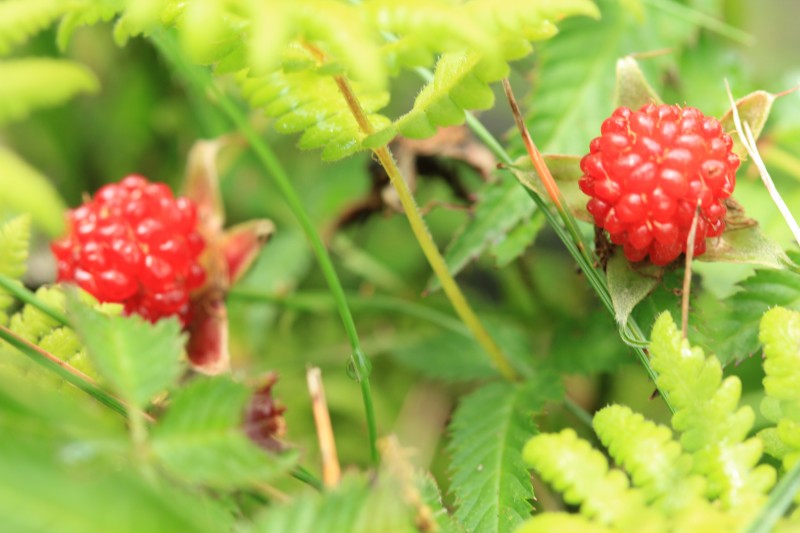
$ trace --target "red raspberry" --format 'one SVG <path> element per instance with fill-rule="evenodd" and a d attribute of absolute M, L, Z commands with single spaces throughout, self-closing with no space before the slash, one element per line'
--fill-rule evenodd
<path fill-rule="evenodd" d="M 612 242 L 622 246 L 629 261 L 641 261 L 649 255 L 650 261 L 658 266 L 668 264 L 684 252 L 698 200 L 700 208 L 694 245 L 694 256 L 702 255 L 706 249 L 706 237 L 718 237 L 724 230 L 726 209 L 724 200 L 730 196 L 735 186 L 735 173 L 740 163 L 738 156 L 731 151 L 732 139 L 722 129 L 720 122 L 691 107 L 647 104 L 636 112 L 621 106 L 602 124 L 601 135 L 590 142 L 590 152 L 581 161 L 582 177 L 579 182 L 581 190 L 590 197 L 587 207 L 597 226 L 607 231 Z"/>
<path fill-rule="evenodd" d="M 104 186 L 89 200 L 68 214 L 69 234 L 51 244 L 51 248 L 58 261 L 58 281 L 74 282 L 102 302 L 122 303 L 126 314 L 136 313 L 153 322 L 168 316 L 178 315 L 185 326 L 189 321 L 189 293 L 205 282 L 205 271 L 197 259 L 206 245 L 197 230 L 197 212 L 195 204 L 186 198 L 175 198 L 167 185 L 151 182 L 140 176 L 128 176 L 118 183 Z"/>

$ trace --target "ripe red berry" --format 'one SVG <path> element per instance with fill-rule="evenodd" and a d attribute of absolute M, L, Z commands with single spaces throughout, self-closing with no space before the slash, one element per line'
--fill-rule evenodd
<path fill-rule="evenodd" d="M 169 188 L 159 183 L 152 183 L 140 176 L 128 176 L 118 183 L 104 186 L 88 201 L 68 214 L 68 234 L 52 243 L 51 248 L 58 262 L 58 281 L 74 282 L 102 302 L 122 303 L 126 314 L 136 313 L 153 322 L 177 314 L 185 326 L 189 320 L 189 293 L 205 283 L 205 271 L 198 261 L 204 242 L 197 229 L 197 212 L 195 204 L 186 198 L 174 198 Z"/>
<path fill-rule="evenodd" d="M 735 186 L 735 173 L 740 163 L 738 156 L 732 152 L 732 141 L 715 118 L 704 116 L 697 108 L 649 104 L 636 111 L 621 106 L 602 124 L 601 135 L 590 142 L 590 152 L 581 161 L 582 177 L 579 182 L 581 190 L 591 198 L 586 205 L 597 226 L 606 230 L 612 242 L 622 246 L 626 257 L 632 261 L 640 261 L 649 256 L 651 262 L 657 265 L 668 264 L 686 251 L 687 240 L 698 203 L 700 207 L 694 245 L 694 255 L 702 255 L 706 249 L 706 238 L 719 236 L 724 230 L 726 209 L 724 200 L 730 196 Z"/>

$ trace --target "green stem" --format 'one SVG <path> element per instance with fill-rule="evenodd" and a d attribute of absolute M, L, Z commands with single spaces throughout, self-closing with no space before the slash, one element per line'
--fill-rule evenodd
<path fill-rule="evenodd" d="M 433 239 L 416 202 L 387 145 L 372 150 L 386 172 L 397 194 L 415 237 L 431 267 L 438 278 L 442 288 L 457 314 L 472 333 L 475 339 L 489 356 L 495 366 L 505 379 L 513 381 L 518 377 L 516 372 L 505 355 L 486 329 L 472 308 L 450 272 L 448 267 Z M 335 75 L 334 79 L 362 133 L 368 135 L 373 134 L 373 128 L 347 78 Z M 307 47 L 322 64 L 325 60 L 323 53 L 308 44 Z"/>
<path fill-rule="evenodd" d="M 613 304 L 605 277 L 595 266 L 595 261 L 589 252 L 578 230 L 576 222 L 567 209 L 558 209 L 561 221 L 556 217 L 546 202 L 537 193 L 526 188 L 527 192 L 580 267 L 603 304 L 613 317 L 615 316 Z M 621 332 L 623 340 L 632 348 L 651 379 L 655 383 L 657 376 L 643 347 L 647 344 L 647 339 L 635 320 L 631 316 Z M 512 165 L 513 161 L 511 157 L 488 130 L 471 113 L 466 112 L 467 123 L 479 138 L 494 152 L 498 159 L 508 165 Z M 675 412 L 667 395 L 662 393 L 661 396 L 671 411 Z"/>
<path fill-rule="evenodd" d="M 512 381 L 517 379 L 517 374 L 499 347 L 483 325 L 466 299 L 463 293 L 451 274 L 445 261 L 434 242 L 416 203 L 388 148 L 385 146 L 374 151 L 386 171 L 397 193 L 405 212 L 412 230 L 422 250 L 434 272 L 439 279 L 442 288 L 460 318 L 473 334 L 476 340 L 491 358 L 493 363 L 504 378 Z"/>
<path fill-rule="evenodd" d="M 292 470 L 291 475 L 296 479 L 312 487 L 318 491 L 322 491 L 324 488 L 323 483 L 306 469 L 299 465 Z"/>
<path fill-rule="evenodd" d="M 272 150 L 262 139 L 236 104 L 216 85 L 208 72 L 188 63 L 176 45 L 174 37 L 161 33 L 151 37 L 166 58 L 174 64 L 188 82 L 201 92 L 205 92 L 211 95 L 216 104 L 247 140 L 256 156 L 266 171 L 270 174 L 292 212 L 300 224 L 316 256 L 320 268 L 334 298 L 351 347 L 350 367 L 354 370 L 355 378 L 360 384 L 367 422 L 371 460 L 377 463 L 379 458 L 377 447 L 377 430 L 369 380 L 371 364 L 361 349 L 359 337 L 341 284 L 329 254 L 321 238 L 292 185 L 289 177 Z"/>
<path fill-rule="evenodd" d="M 771 492 L 768 500 L 757 517 L 753 520 L 745 530 L 746 533 L 767 533 L 771 532 L 778 521 L 785 513 L 800 490 L 800 461 L 797 461 L 794 465 L 782 478 L 775 488 Z"/>
<path fill-rule="evenodd" d="M 423 320 L 467 337 L 471 337 L 469 330 L 459 321 L 448 314 L 401 299 L 379 295 L 365 297 L 355 294 L 347 294 L 348 301 L 352 310 L 373 310 L 397 312 Z M 328 309 L 336 305 L 328 293 L 298 293 L 283 295 L 274 294 L 250 289 L 234 288 L 228 295 L 229 299 L 246 301 L 270 303 L 301 311 L 307 311 L 316 312 Z"/>
<path fill-rule="evenodd" d="M 69 370 L 65 363 L 59 364 L 46 356 L 38 349 L 6 328 L 0 325 L 0 339 L 16 348 L 35 362 L 58 375 L 70 383 L 120 414 L 128 417 L 129 411 L 122 402 L 95 384 L 82 377 L 77 373 Z"/>
<path fill-rule="evenodd" d="M 68 318 L 63 313 L 43 302 L 32 292 L 19 283 L 1 274 L 0 275 L 0 289 L 2 289 L 21 301 L 34 307 L 55 320 L 62 325 L 69 326 Z"/>

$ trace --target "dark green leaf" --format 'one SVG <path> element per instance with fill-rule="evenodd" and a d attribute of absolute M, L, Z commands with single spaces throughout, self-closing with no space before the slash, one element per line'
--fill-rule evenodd
<path fill-rule="evenodd" d="M 359 476 L 350 475 L 345 477 L 337 488 L 323 493 L 308 493 L 295 499 L 289 504 L 271 507 L 257 518 L 249 533 L 374 533 L 381 532 L 404 533 L 414 533 L 418 531 L 413 525 L 411 510 L 407 508 L 399 494 L 399 488 L 393 480 L 381 475 L 371 482 Z"/>
<path fill-rule="evenodd" d="M 593 223 L 593 219 L 585 209 L 589 198 L 579 189 L 578 182 L 583 174 L 580 168 L 580 156 L 546 154 L 544 159 L 566 203 L 576 218 Z M 525 156 L 516 160 L 511 170 L 514 175 L 520 183 L 527 188 L 546 198 L 549 196 L 540 177 L 533 167 L 529 157 Z"/>
<path fill-rule="evenodd" d="M 171 387 L 181 372 L 181 357 L 183 349 L 183 339 L 178 321 L 174 319 L 162 320 L 153 325 L 137 316 L 125 317 L 113 317 L 101 314 L 78 303 L 74 296 L 68 304 L 75 322 L 75 328 L 86 346 L 94 366 L 119 395 L 139 408 L 143 408 L 159 393 Z"/>
<path fill-rule="evenodd" d="M 619 326 L 624 327 L 634 307 L 653 291 L 660 282 L 663 269 L 650 264 L 640 265 L 631 265 L 618 246 L 607 264 L 606 271 L 608 287 L 614 307 L 616 320 Z"/>
<path fill-rule="evenodd" d="M 560 381 L 549 375 L 541 375 L 523 384 L 495 383 L 484 386 L 462 400 L 454 415 L 451 425 L 452 440 L 450 444 L 452 481 L 451 489 L 455 495 L 458 508 L 455 515 L 468 531 L 492 533 L 512 531 L 532 512 L 531 501 L 534 496 L 528 472 L 522 459 L 522 449 L 525 443 L 537 431 L 532 416 L 547 400 L 561 396 Z"/>
<path fill-rule="evenodd" d="M 535 211 L 530 219 L 521 223 L 511 230 L 500 240 L 493 245 L 489 252 L 494 256 L 496 266 L 499 268 L 506 266 L 523 254 L 527 248 L 533 244 L 540 231 L 545 225 L 545 216 L 539 211 Z"/>
<path fill-rule="evenodd" d="M 663 103 L 661 99 L 646 79 L 637 62 L 632 57 L 625 57 L 617 61 L 616 74 L 615 103 L 617 107 L 623 106 L 635 110 L 649 103 L 653 103 L 658 104 Z"/>
<path fill-rule="evenodd" d="M 246 435 L 243 428 L 243 414 L 251 393 L 244 385 L 234 382 L 228 377 L 199 378 L 176 395 L 167 413 L 154 429 L 152 435 L 153 451 L 162 465 L 174 475 L 191 483 L 200 483 L 222 488 L 235 488 L 258 482 L 268 482 L 275 477 L 288 471 L 296 459 L 296 453 L 270 454 L 255 445 Z"/>
<path fill-rule="evenodd" d="M 530 217 L 535 207 L 525 191 L 516 181 L 508 176 L 502 176 L 500 179 L 487 185 L 481 192 L 473 215 L 451 242 L 445 252 L 445 259 L 450 270 L 454 275 L 461 271 L 471 260 L 475 260 L 488 248 L 502 241 L 508 232 L 522 221 Z M 440 289 L 438 278 L 432 277 L 428 285 L 428 291 Z"/>
<path fill-rule="evenodd" d="M 736 101 L 736 105 L 742 124 L 748 123 L 752 132 L 754 139 L 757 140 L 769 116 L 773 102 L 775 101 L 775 96 L 765 91 L 756 91 Z M 735 132 L 735 125 L 732 111 L 730 108 L 721 119 L 723 130 L 730 133 L 734 142 L 733 151 L 737 153 L 741 158 L 747 158 L 747 152 L 738 136 Z"/>
<path fill-rule="evenodd" d="M 649 2 L 635 10 L 627 10 L 619 0 L 597 0 L 601 13 L 600 21 L 583 18 L 568 19 L 559 25 L 560 33 L 537 47 L 540 75 L 529 99 L 530 116 L 525 119 L 532 136 L 543 152 L 573 153 L 580 154 L 587 152 L 589 142 L 600 133 L 600 124 L 613 111 L 615 86 L 614 73 L 617 59 L 633 54 L 668 48 L 679 51 L 696 32 L 697 28 L 683 20 L 670 17 L 654 9 Z M 652 57 L 642 65 L 651 80 L 660 79 L 660 74 L 674 62 L 674 56 Z"/>

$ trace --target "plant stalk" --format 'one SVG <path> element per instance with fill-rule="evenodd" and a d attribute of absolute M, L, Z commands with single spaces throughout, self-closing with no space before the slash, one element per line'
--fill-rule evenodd
<path fill-rule="evenodd" d="M 360 385 L 367 423 L 371 459 L 375 464 L 379 459 L 377 444 L 377 430 L 369 378 L 371 364 L 361 348 L 360 340 L 341 284 L 330 256 L 321 238 L 293 186 L 288 175 L 271 149 L 262 139 L 239 108 L 213 81 L 209 73 L 188 63 L 178 49 L 173 36 L 160 32 L 151 37 L 166 58 L 173 63 L 182 74 L 187 82 L 199 92 L 210 94 L 214 102 L 247 140 L 262 166 L 272 178 L 304 232 L 317 259 L 319 266 L 333 296 L 351 347 L 351 366 Z"/>
<path fill-rule="evenodd" d="M 419 208 L 388 147 L 388 145 L 372 150 L 387 174 L 397 194 L 415 237 L 434 272 L 439 279 L 443 290 L 453 306 L 455 311 L 491 359 L 494 365 L 505 379 L 512 381 L 517 379 L 517 374 L 507 358 L 481 322 L 469 303 L 450 272 L 429 231 Z M 366 135 L 373 134 L 373 129 L 347 79 L 342 76 L 335 76 L 336 83 L 361 130 Z"/>

